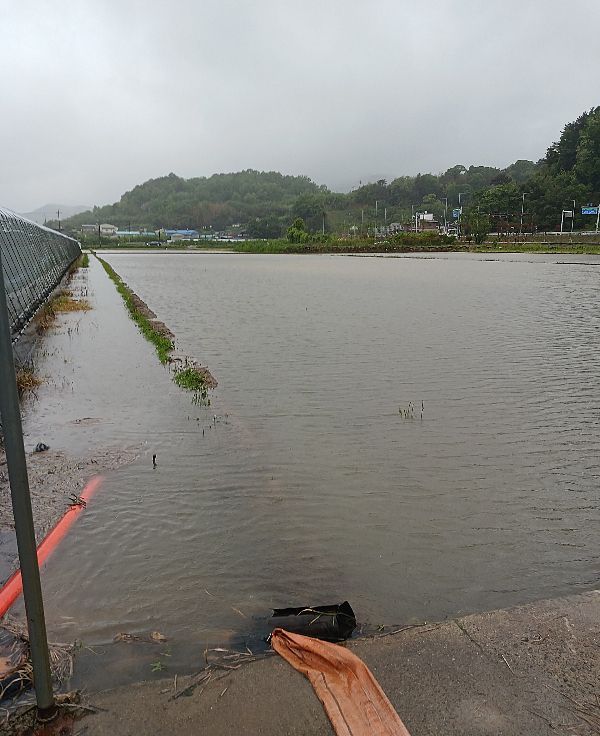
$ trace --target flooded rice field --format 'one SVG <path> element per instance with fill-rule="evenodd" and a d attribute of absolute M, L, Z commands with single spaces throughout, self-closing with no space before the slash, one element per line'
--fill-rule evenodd
<path fill-rule="evenodd" d="M 100 491 L 42 573 L 50 638 L 107 647 L 119 631 L 140 635 L 159 630 L 170 639 L 161 661 L 170 671 L 198 667 L 205 647 L 260 641 L 270 608 L 351 601 L 360 621 L 373 626 L 434 619 L 590 589 L 600 580 L 599 526 L 600 314 L 597 308 L 600 270 L 584 263 L 556 264 L 575 257 L 482 258 L 381 258 L 119 253 L 103 256 L 177 336 L 178 350 L 207 364 L 219 383 L 208 407 L 198 407 L 175 385 L 125 313 L 120 298 L 95 259 L 90 259 L 89 288 L 95 309 L 81 317 L 71 332 L 50 338 L 40 366 L 53 376 L 61 369 L 61 385 L 46 387 L 26 413 L 27 440 L 88 455 L 100 444 L 138 449 L 138 460 L 108 474 Z M 103 665 L 107 685 L 122 677 L 148 677 L 159 647 L 135 660 L 132 645 L 119 645 L 131 661 Z"/>

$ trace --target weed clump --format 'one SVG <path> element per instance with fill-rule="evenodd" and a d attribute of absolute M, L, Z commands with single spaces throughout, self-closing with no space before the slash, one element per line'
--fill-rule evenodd
<path fill-rule="evenodd" d="M 188 366 L 176 371 L 173 380 L 178 386 L 186 390 L 194 392 L 193 402 L 196 404 L 210 405 L 210 399 L 208 399 L 208 391 L 209 385 L 206 374 L 205 369 L 199 366 Z"/>
<path fill-rule="evenodd" d="M 63 290 L 57 294 L 51 303 L 52 308 L 55 313 L 60 312 L 87 311 L 91 310 L 91 306 L 87 300 L 83 299 L 78 300 L 74 299 L 72 293 L 66 290 Z"/>
<path fill-rule="evenodd" d="M 40 378 L 36 376 L 32 366 L 20 366 L 16 372 L 16 380 L 19 397 L 21 398 L 30 391 L 34 391 L 42 382 Z"/>
<path fill-rule="evenodd" d="M 50 328 L 54 323 L 56 319 L 56 313 L 51 302 L 48 302 L 42 306 L 35 317 L 36 333 L 41 334 Z"/>

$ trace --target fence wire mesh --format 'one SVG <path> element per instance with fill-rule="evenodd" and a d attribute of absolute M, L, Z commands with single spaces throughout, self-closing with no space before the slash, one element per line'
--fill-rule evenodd
<path fill-rule="evenodd" d="M 73 261 L 81 254 L 80 244 L 72 238 L 28 220 L 6 209 L 0 208 L 0 244 L 10 326 L 12 339 L 15 340 L 39 307 L 58 284 Z"/>

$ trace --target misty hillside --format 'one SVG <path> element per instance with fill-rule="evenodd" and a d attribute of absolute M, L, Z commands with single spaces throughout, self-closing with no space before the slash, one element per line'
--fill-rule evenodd
<path fill-rule="evenodd" d="M 39 224 L 43 224 L 47 221 L 56 221 L 57 214 L 59 211 L 61 220 L 65 220 L 90 209 L 88 205 L 70 205 L 54 204 L 50 203 L 38 208 L 30 212 L 20 213 L 22 216 Z"/>
<path fill-rule="evenodd" d="M 596 107 L 565 126 L 559 140 L 549 146 L 545 158 L 538 162 L 520 160 L 503 169 L 485 166 L 455 166 L 438 175 L 426 174 L 399 177 L 390 182 L 383 179 L 362 186 L 348 193 L 335 193 L 303 176 L 288 176 L 275 172 L 244 171 L 186 180 L 173 174 L 146 182 L 125 193 L 117 203 L 82 213 L 70 219 L 68 226 L 75 228 L 82 224 L 104 222 L 123 227 L 222 229 L 235 223 L 242 224 L 252 237 L 265 238 L 280 236 L 294 218 L 301 217 L 311 231 L 342 231 L 352 223 L 407 222 L 415 210 L 432 212 L 439 220 L 452 217 L 452 210 L 461 204 L 467 211 L 472 208 L 509 223 L 519 216 L 523 205 L 526 222 L 539 229 L 557 229 L 563 208 L 598 203 L 600 199 L 600 107 Z M 590 221 L 576 212 L 579 227 L 590 226 Z"/>

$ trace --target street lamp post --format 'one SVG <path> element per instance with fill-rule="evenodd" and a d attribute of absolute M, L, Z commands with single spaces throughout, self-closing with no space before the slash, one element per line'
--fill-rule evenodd
<path fill-rule="evenodd" d="M 573 205 L 571 221 L 571 233 L 573 233 L 574 224 L 574 220 L 576 201 L 572 199 Z"/>

